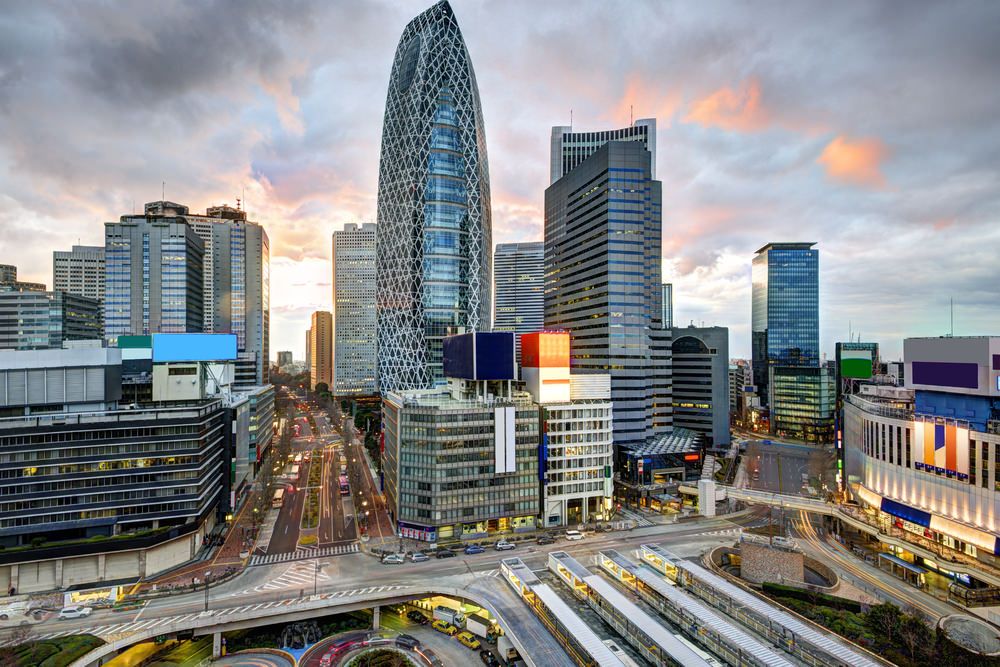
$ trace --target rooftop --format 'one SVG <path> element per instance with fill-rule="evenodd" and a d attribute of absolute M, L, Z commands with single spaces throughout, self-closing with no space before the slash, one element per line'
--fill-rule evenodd
<path fill-rule="evenodd" d="M 777 243 L 769 243 L 759 249 L 755 254 L 760 254 L 769 250 L 775 249 L 788 250 L 807 250 L 816 245 L 816 242 L 779 242 Z"/>
<path fill-rule="evenodd" d="M 683 453 L 701 450 L 698 441 L 698 433 L 682 428 L 674 428 L 673 432 L 655 437 L 642 444 L 628 448 L 631 454 L 637 456 L 648 456 L 664 454 Z"/>

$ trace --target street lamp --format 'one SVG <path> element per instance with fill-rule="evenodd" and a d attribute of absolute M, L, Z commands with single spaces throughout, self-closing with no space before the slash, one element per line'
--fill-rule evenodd
<path fill-rule="evenodd" d="M 208 612 L 209 600 L 209 581 L 211 573 L 211 570 L 205 572 L 205 611 Z"/>
<path fill-rule="evenodd" d="M 321 568 L 318 558 L 314 563 L 314 591 L 313 595 L 315 596 L 317 594 L 318 578 L 318 573 Z"/>

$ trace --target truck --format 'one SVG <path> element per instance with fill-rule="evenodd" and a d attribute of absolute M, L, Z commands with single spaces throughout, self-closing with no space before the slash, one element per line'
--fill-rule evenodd
<path fill-rule="evenodd" d="M 461 611 L 443 606 L 438 606 L 434 608 L 433 617 L 436 620 L 442 620 L 458 628 L 464 628 L 465 616 Z"/>
<path fill-rule="evenodd" d="M 492 635 L 493 624 L 486 618 L 474 614 L 466 617 L 466 623 L 465 628 L 474 634 L 484 639 L 490 639 Z"/>
<path fill-rule="evenodd" d="M 500 636 L 497 640 L 497 654 L 504 665 L 511 665 L 520 660 L 520 656 L 513 644 L 506 636 Z"/>

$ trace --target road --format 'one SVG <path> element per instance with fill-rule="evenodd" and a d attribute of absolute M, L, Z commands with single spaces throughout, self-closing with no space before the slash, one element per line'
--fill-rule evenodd
<path fill-rule="evenodd" d="M 817 455 L 818 447 L 792 444 L 770 441 L 770 445 L 759 440 L 748 440 L 747 451 L 744 461 L 748 473 L 747 480 L 750 489 L 781 493 L 808 495 L 804 486 L 804 479 L 815 477 L 810 460 Z M 828 486 L 834 480 L 832 467 L 826 479 Z M 759 471 L 759 477 L 754 479 L 753 470 Z"/>
<path fill-rule="evenodd" d="M 508 596 L 508 586 L 499 575 L 500 554 L 488 551 L 483 554 L 393 566 L 383 565 L 374 557 L 359 553 L 287 563 L 250 567 L 232 580 L 214 586 L 209 590 L 208 609 L 223 609 L 259 605 L 265 609 L 313 592 L 313 586 L 320 593 L 357 590 L 365 587 L 426 585 L 432 581 L 453 582 L 501 599 Z M 738 526 L 723 517 L 639 528 L 627 533 L 594 534 L 578 542 L 557 541 L 554 545 L 524 545 L 502 556 L 519 556 L 533 569 L 545 569 L 549 550 L 565 550 L 582 562 L 591 562 L 599 550 L 613 548 L 625 552 L 637 549 L 642 542 L 663 543 L 681 556 L 693 556 L 721 544 L 730 544 L 737 538 Z M 88 618 L 58 621 L 51 618 L 32 625 L 32 636 L 37 639 L 92 631 L 104 635 L 152 628 L 179 616 L 200 613 L 206 606 L 206 595 L 200 590 L 153 600 L 138 611 L 120 612 L 98 609 Z M 519 623 L 528 623 L 531 616 L 520 604 L 511 604 Z M 10 633 L 7 624 L 0 637 Z"/>

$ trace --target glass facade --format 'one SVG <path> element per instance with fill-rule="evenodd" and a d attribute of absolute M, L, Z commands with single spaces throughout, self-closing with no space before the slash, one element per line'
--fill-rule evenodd
<path fill-rule="evenodd" d="M 474 70 L 451 7 L 443 0 L 418 16 L 405 29 L 396 52 L 387 96 L 379 174 L 376 301 L 377 377 L 382 392 L 428 387 L 443 381 L 441 358 L 442 337 L 460 332 L 490 329 L 491 229 L 489 184 L 484 124 Z"/>
<path fill-rule="evenodd" d="M 827 367 L 806 368 L 772 367 L 770 376 L 772 400 L 771 419 L 772 431 L 777 435 L 810 442 L 829 443 L 834 440 L 834 416 L 836 403 L 835 376 Z"/>
<path fill-rule="evenodd" d="M 754 381 L 761 399 L 766 405 L 769 401 L 769 367 L 819 367 L 819 353 L 818 252 L 812 243 L 775 243 L 762 247 L 752 261 L 752 348 Z"/>

